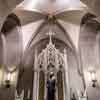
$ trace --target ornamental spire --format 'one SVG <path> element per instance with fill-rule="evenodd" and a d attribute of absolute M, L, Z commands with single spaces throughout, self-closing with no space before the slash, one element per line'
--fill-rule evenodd
<path fill-rule="evenodd" d="M 48 33 L 49 37 L 49 44 L 52 44 L 52 35 L 54 35 L 54 34 L 50 29 Z"/>

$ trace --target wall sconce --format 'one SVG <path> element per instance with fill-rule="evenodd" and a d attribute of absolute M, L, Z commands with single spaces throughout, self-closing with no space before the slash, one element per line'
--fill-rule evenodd
<path fill-rule="evenodd" d="M 15 86 L 16 84 L 17 79 L 18 71 L 15 66 L 11 66 L 13 67 L 6 69 L 8 68 L 4 69 L 3 82 L 3 86 L 7 88 L 10 88 L 11 86 Z"/>
<path fill-rule="evenodd" d="M 5 80 L 5 84 L 6 88 L 10 88 L 11 84 L 11 74 L 12 73 L 8 72 Z"/>
<path fill-rule="evenodd" d="M 97 81 L 96 76 L 96 71 L 94 69 L 90 69 L 89 71 L 90 77 L 91 80 L 90 80 L 92 83 L 91 82 L 92 86 L 93 87 L 94 87 L 95 89 Z"/>

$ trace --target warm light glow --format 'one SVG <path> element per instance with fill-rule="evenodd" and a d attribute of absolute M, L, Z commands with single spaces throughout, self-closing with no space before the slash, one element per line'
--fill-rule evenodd
<path fill-rule="evenodd" d="M 95 74 L 97 73 L 93 72 L 92 71 L 91 76 L 92 80 L 96 80 L 96 75 Z"/>
<path fill-rule="evenodd" d="M 10 81 L 11 77 L 11 73 L 8 73 L 7 77 L 8 78 L 6 79 Z"/>
<path fill-rule="evenodd" d="M 94 72 L 88 72 L 88 79 L 89 81 L 96 80 L 96 75 L 94 74 L 97 74 L 93 71 Z"/>
<path fill-rule="evenodd" d="M 90 83 L 92 79 L 91 80 L 91 76 L 90 72 L 87 72 L 87 78 Z"/>
<path fill-rule="evenodd" d="M 3 72 L 3 71 L 0 67 L 0 86 L 2 82 Z"/>
<path fill-rule="evenodd" d="M 17 81 L 18 71 L 12 72 L 13 73 L 9 72 L 4 71 L 3 78 L 3 84 L 5 85 L 8 80 L 10 83 L 10 85 L 16 86 Z"/>
<path fill-rule="evenodd" d="M 13 73 L 12 74 L 11 80 L 12 84 L 15 84 L 16 86 L 17 81 L 18 71 L 17 71 Z"/>
<path fill-rule="evenodd" d="M 96 85 L 96 80 L 97 82 L 96 76 L 96 72 L 94 68 L 92 67 L 91 66 L 88 70 L 89 82 L 91 83 L 92 87 L 95 87 Z"/>

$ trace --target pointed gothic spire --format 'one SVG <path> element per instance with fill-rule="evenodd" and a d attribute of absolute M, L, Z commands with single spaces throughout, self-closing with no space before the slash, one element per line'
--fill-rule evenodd
<path fill-rule="evenodd" d="M 50 30 L 49 35 L 49 44 L 52 44 L 52 32 Z"/>
<path fill-rule="evenodd" d="M 52 44 L 52 35 L 54 35 L 54 34 L 50 29 L 48 33 L 49 37 L 49 44 Z"/>

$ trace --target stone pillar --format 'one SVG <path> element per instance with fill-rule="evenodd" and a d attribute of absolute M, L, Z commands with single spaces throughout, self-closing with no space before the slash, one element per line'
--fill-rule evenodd
<path fill-rule="evenodd" d="M 38 80 L 39 82 L 38 77 L 38 72 L 36 70 L 34 73 L 34 79 L 33 92 L 33 100 L 38 100 Z"/>
<path fill-rule="evenodd" d="M 20 100 L 23 100 L 24 98 L 24 88 L 22 91 Z"/>
<path fill-rule="evenodd" d="M 64 65 L 65 69 L 65 87 L 64 85 L 65 89 L 64 95 L 65 95 L 64 99 L 66 100 L 70 100 L 70 90 L 69 77 L 69 72 L 67 59 L 67 52 L 65 48 L 64 51 L 64 59 L 65 67 Z"/>
<path fill-rule="evenodd" d="M 7 61 L 7 52 L 6 49 L 7 51 L 7 46 L 5 45 L 7 45 L 5 36 L 2 34 L 1 36 L 3 43 L 3 64 L 6 65 Z"/>
<path fill-rule="evenodd" d="M 85 91 L 86 85 L 84 74 L 83 63 L 82 58 L 81 49 L 79 47 L 79 52 L 78 50 L 76 57 L 77 55 L 78 68 L 79 73 L 81 77 L 83 85 L 83 88 Z"/>
<path fill-rule="evenodd" d="M 97 64 L 100 65 L 100 30 L 97 34 L 96 39 L 95 50 L 95 54 L 97 58 Z"/>
<path fill-rule="evenodd" d="M 44 100 L 47 100 L 47 72 L 45 72 L 45 87 L 44 85 L 45 91 L 44 96 Z"/>
<path fill-rule="evenodd" d="M 15 92 L 15 99 L 13 100 L 24 100 L 24 88 L 19 96 L 17 92 L 16 90 Z"/>
<path fill-rule="evenodd" d="M 38 77 L 39 79 L 39 74 L 37 68 L 38 70 L 37 66 L 38 68 L 37 59 L 38 61 L 37 56 L 37 49 L 35 49 L 35 53 L 34 66 L 34 76 L 33 89 L 33 100 L 38 100 L 38 88 L 39 80 Z"/>

